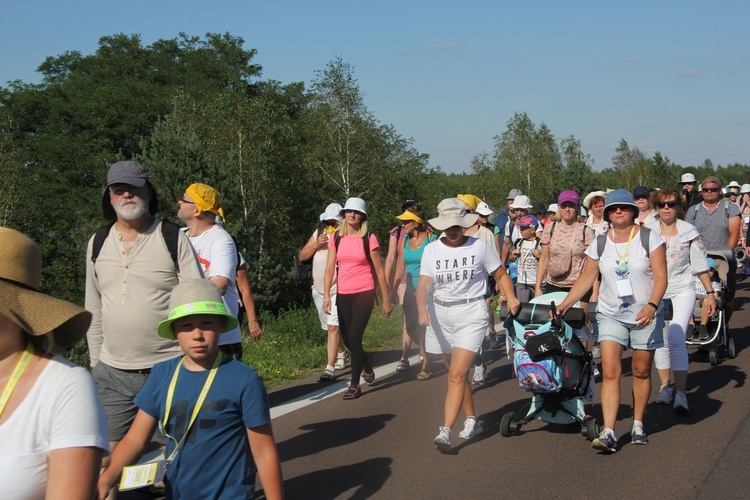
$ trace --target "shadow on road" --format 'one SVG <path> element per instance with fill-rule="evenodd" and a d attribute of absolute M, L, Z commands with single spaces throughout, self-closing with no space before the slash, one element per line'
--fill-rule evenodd
<path fill-rule="evenodd" d="M 299 428 L 308 432 L 276 444 L 279 455 L 285 462 L 301 457 L 313 455 L 331 448 L 348 445 L 359 441 L 383 429 L 386 423 L 396 416 L 392 414 L 378 414 L 364 417 L 330 420 L 305 425 Z"/>
<path fill-rule="evenodd" d="M 353 465 L 330 468 L 325 468 L 286 480 L 284 484 L 286 498 L 327 499 L 343 497 L 354 499 L 365 499 L 374 497 L 391 475 L 391 465 L 393 460 L 389 458 L 373 458 Z"/>

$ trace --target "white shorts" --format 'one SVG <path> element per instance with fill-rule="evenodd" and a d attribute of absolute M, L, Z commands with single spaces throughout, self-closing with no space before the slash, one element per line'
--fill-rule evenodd
<path fill-rule="evenodd" d="M 426 330 L 425 348 L 428 353 L 435 354 L 450 354 L 456 347 L 479 353 L 489 322 L 489 311 L 485 300 L 479 300 L 466 304 L 450 306 L 436 305 L 431 299 L 428 303 L 428 311 L 430 315 L 431 323 Z"/>
<path fill-rule="evenodd" d="M 314 288 L 312 288 L 312 294 L 319 317 L 322 329 L 327 330 L 329 326 L 339 326 L 339 322 L 336 303 L 337 294 L 333 294 L 331 297 L 331 314 L 326 314 L 323 310 L 323 298 L 325 297 Z"/>

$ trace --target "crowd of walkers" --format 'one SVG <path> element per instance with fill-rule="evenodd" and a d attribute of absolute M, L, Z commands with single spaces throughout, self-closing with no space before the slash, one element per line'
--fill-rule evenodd
<path fill-rule="evenodd" d="M 283 497 L 282 471 L 272 432 L 267 392 L 256 371 L 242 362 L 241 328 L 244 314 L 251 337 L 261 337 L 245 262 L 225 228 L 219 192 L 202 182 L 187 186 L 175 206 L 184 227 L 155 218 L 158 196 L 142 165 L 129 161 L 112 164 L 101 200 L 103 216 L 111 222 L 96 232 L 88 243 L 85 309 L 41 293 L 41 250 L 28 236 L 0 227 L 4 258 L 0 263 L 0 383 L 6 383 L 0 400 L 0 440 L 24 460 L 2 460 L 0 492 L 3 498 L 41 498 L 62 490 L 68 498 L 106 498 L 118 488 L 164 488 L 166 497 L 253 498 L 257 472 L 267 499 Z M 654 401 L 687 413 L 688 339 L 707 340 L 707 323 L 718 307 L 717 266 L 706 250 L 747 248 L 750 213 L 750 186 L 709 177 L 698 184 L 693 174 L 684 173 L 677 188 L 600 189 L 584 195 L 564 189 L 545 213 L 534 213 L 530 198 L 517 189 L 509 191 L 504 209 L 494 217 L 488 204 L 471 193 L 444 199 L 433 209 L 411 198 L 396 212 L 386 253 L 369 227 L 366 201 L 355 197 L 325 207 L 318 227 L 301 250 L 299 259 L 312 262 L 312 294 L 327 341 L 327 354 L 320 382 L 330 382 L 350 363 L 350 378 L 345 401 L 362 397 L 361 380 L 370 386 L 377 380 L 372 356 L 363 349 L 363 338 L 379 292 L 382 315 L 389 317 L 395 304 L 403 306 L 403 345 L 396 371 L 408 373 L 411 344 L 419 346 L 418 382 L 432 378 L 434 357 L 441 356 L 448 374 L 444 410 L 433 445 L 443 452 L 451 450 L 452 430 L 463 411 L 462 440 L 483 433 L 482 421 L 473 400 L 472 385 L 485 382 L 484 350 L 503 347 L 495 329 L 496 306 L 503 301 L 512 315 L 536 297 L 552 292 L 565 295 L 556 312 L 563 315 L 572 307 L 582 307 L 591 327 L 577 330 L 578 337 L 601 363 L 602 430 L 591 446 L 606 453 L 617 451 L 616 419 L 621 401 L 622 359 L 626 349 L 632 349 L 633 399 L 631 443 L 648 444 L 643 412 L 651 396 L 651 367 L 655 364 L 661 387 Z M 66 362 L 59 352 L 88 335 L 92 373 Z M 135 464 L 150 445 L 163 453 L 160 460 Z M 722 297 L 727 319 L 733 311 L 731 296 Z M 701 301 L 701 318 L 693 319 L 696 299 Z"/>
<path fill-rule="evenodd" d="M 707 257 L 706 249 L 745 247 L 750 209 L 750 186 L 732 182 L 724 189 L 718 177 L 708 177 L 699 184 L 692 173 L 683 174 L 679 187 L 594 190 L 584 195 L 573 190 L 563 190 L 545 213 L 532 213 L 532 201 L 517 188 L 509 191 L 506 208 L 495 216 L 486 202 L 471 194 L 459 194 L 438 204 L 436 218 L 425 219 L 424 208 L 415 200 L 407 200 L 396 218 L 401 224 L 392 229 L 384 278 L 377 264 L 379 253 L 371 253 L 373 260 L 359 259 L 363 286 L 373 290 L 372 275 L 384 280 L 383 298 L 389 290 L 393 303 L 404 305 L 404 343 L 397 371 L 409 370 L 408 351 L 413 341 L 418 345 L 422 364 L 417 380 L 430 378 L 432 356 L 442 355 L 449 376 L 444 413 L 435 444 L 440 451 L 449 451 L 453 427 L 462 409 L 465 419 L 459 438 L 468 439 L 483 431 L 473 400 L 471 383 L 484 383 L 483 349 L 500 348 L 494 326 L 495 305 L 506 301 L 511 314 L 536 297 L 555 292 L 566 294 L 557 311 L 562 314 L 572 307 L 583 308 L 587 325 L 575 333 L 600 362 L 603 429 L 591 446 L 609 453 L 617 450 L 616 418 L 621 400 L 622 358 L 626 349 L 632 350 L 633 412 L 630 434 L 632 444 L 648 444 L 643 416 L 651 395 L 651 368 L 655 364 L 661 385 L 655 403 L 672 404 L 676 412 L 689 412 L 687 393 L 688 356 L 686 339 L 707 340 L 706 323 L 717 310 L 716 262 Z M 352 368 L 352 382 L 345 399 L 360 397 L 360 375 L 368 383 L 374 377 L 368 364 Z M 342 217 L 365 218 L 364 201 L 351 198 L 341 212 Z M 329 254 L 327 268 L 333 278 L 335 255 Z M 692 318 L 697 298 L 701 304 L 700 320 Z M 367 297 L 366 317 L 374 299 L 374 292 Z M 729 317 L 732 309 L 731 299 L 724 306 Z M 328 365 L 320 380 L 330 380 Z M 334 278 L 325 287 L 336 287 Z"/>

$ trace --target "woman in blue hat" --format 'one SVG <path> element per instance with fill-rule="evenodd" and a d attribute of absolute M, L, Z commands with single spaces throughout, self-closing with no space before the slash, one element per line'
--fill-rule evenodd
<path fill-rule="evenodd" d="M 634 419 L 631 431 L 631 443 L 646 444 L 648 439 L 643 427 L 643 416 L 651 391 L 651 368 L 656 348 L 663 346 L 663 316 L 660 304 L 667 286 L 667 270 L 664 243 L 656 232 L 635 224 L 639 209 L 629 191 L 621 189 L 607 194 L 605 201 L 605 217 L 611 226 L 608 232 L 595 240 L 586 251 L 586 264 L 580 278 L 571 289 L 567 297 L 558 307 L 558 313 L 563 314 L 590 289 L 600 273 L 601 282 L 597 312 L 597 320 L 602 358 L 603 381 L 601 395 L 604 427 L 599 437 L 592 442 L 592 447 L 601 451 L 616 452 L 618 445 L 614 428 L 621 399 L 622 355 L 629 344 L 633 351 L 632 358 Z"/>

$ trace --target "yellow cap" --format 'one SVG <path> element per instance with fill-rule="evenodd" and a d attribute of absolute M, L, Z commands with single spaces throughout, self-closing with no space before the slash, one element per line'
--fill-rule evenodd
<path fill-rule="evenodd" d="M 424 223 L 424 220 L 421 218 L 416 214 L 408 210 L 406 210 L 400 215 L 396 216 L 397 219 L 404 221 L 408 221 L 412 220 L 415 221 L 420 224 Z"/>

